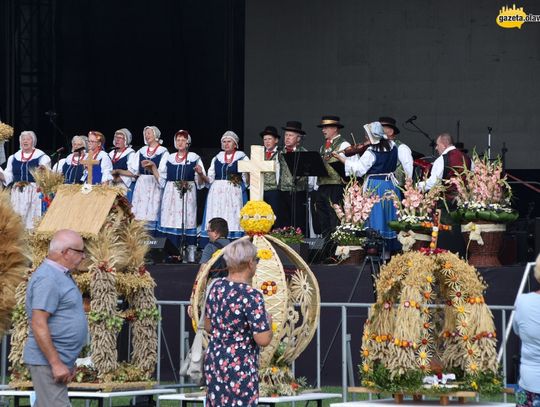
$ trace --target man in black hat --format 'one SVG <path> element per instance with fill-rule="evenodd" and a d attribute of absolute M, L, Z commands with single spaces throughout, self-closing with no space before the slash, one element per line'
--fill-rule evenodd
<path fill-rule="evenodd" d="M 401 132 L 396 125 L 396 120 L 391 117 L 385 116 L 378 119 L 381 124 L 385 133 L 389 140 L 394 142 L 398 148 L 398 165 L 394 174 L 400 185 L 404 185 L 406 178 L 412 178 L 413 174 L 413 161 L 412 152 L 410 148 L 395 137 Z"/>
<path fill-rule="evenodd" d="M 294 174 L 292 174 L 285 160 L 284 155 L 296 152 L 308 151 L 300 144 L 306 132 L 302 129 L 302 123 L 298 121 L 288 121 L 282 129 L 285 131 L 284 136 L 284 147 L 279 157 L 280 170 L 278 188 L 280 191 L 280 202 L 282 215 L 282 219 L 277 218 L 277 225 L 280 227 L 289 226 L 300 227 L 305 234 L 307 234 L 306 223 L 306 207 L 308 188 L 308 181 L 307 177 L 299 177 Z"/>
<path fill-rule="evenodd" d="M 340 134 L 340 129 L 344 127 L 340 122 L 339 116 L 326 115 L 321 118 L 321 122 L 317 127 L 321 128 L 326 143 L 319 150 L 328 173 L 328 177 L 317 177 L 317 183 L 318 187 L 317 194 L 315 201 L 315 209 L 320 227 L 320 232 L 325 239 L 328 239 L 330 235 L 336 228 L 339 221 L 331 204 L 341 204 L 343 198 L 343 194 L 345 182 L 340 175 L 330 164 L 339 161 L 331 154 L 335 152 L 345 157 L 342 151 L 351 145 Z"/>
<path fill-rule="evenodd" d="M 280 165 L 279 160 L 279 149 L 277 145 L 280 139 L 280 135 L 275 126 L 266 126 L 264 130 L 259 133 L 262 139 L 265 150 L 265 160 L 273 160 L 276 164 L 276 172 L 264 172 L 264 201 L 270 205 L 278 219 L 283 217 L 280 202 L 280 194 L 278 189 Z"/>

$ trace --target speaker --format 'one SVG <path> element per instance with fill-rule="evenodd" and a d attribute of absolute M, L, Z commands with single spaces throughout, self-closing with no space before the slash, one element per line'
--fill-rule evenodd
<path fill-rule="evenodd" d="M 149 251 L 147 255 L 147 259 L 151 263 L 164 263 L 169 257 L 174 256 L 180 256 L 180 252 L 178 248 L 168 239 L 164 237 L 153 237 L 145 242 L 149 247 Z"/>

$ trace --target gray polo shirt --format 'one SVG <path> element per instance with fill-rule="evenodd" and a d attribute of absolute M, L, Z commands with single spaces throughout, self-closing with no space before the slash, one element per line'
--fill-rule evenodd
<path fill-rule="evenodd" d="M 49 363 L 41 351 L 35 339 L 31 326 L 32 310 L 40 310 L 49 312 L 48 325 L 52 341 L 63 363 L 70 368 L 74 366 L 75 361 L 86 341 L 88 329 L 87 321 L 83 306 L 82 295 L 68 271 L 61 265 L 49 259 L 45 259 L 32 275 L 28 285 L 26 296 L 26 310 L 29 320 L 29 335 L 24 350 L 23 357 L 25 364 L 38 365 L 48 365 Z"/>

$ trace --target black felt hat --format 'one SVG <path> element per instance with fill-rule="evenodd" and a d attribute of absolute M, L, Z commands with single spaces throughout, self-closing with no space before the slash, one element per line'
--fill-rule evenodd
<path fill-rule="evenodd" d="M 298 133 L 302 135 L 306 134 L 304 130 L 302 130 L 302 123 L 298 121 L 287 121 L 285 127 L 281 128 L 286 131 L 290 131 Z"/>
<path fill-rule="evenodd" d="M 396 135 L 400 133 L 400 131 L 396 126 L 396 121 L 394 118 L 390 117 L 381 117 L 377 120 L 381 123 L 381 125 L 385 126 L 390 127 L 394 130 L 394 134 Z"/>
<path fill-rule="evenodd" d="M 343 128 L 344 127 L 340 122 L 340 117 L 331 115 L 325 115 L 327 116 L 322 116 L 321 121 L 321 122 L 317 127 L 321 128 L 327 126 L 334 126 L 339 128 Z"/>
<path fill-rule="evenodd" d="M 264 137 L 266 135 L 271 135 L 275 137 L 280 138 L 280 135 L 277 130 L 276 127 L 272 126 L 266 126 L 264 130 L 263 131 L 259 133 L 261 137 Z"/>

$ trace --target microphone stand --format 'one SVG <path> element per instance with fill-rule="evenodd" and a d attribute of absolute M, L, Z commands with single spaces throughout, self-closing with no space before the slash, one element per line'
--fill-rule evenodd
<path fill-rule="evenodd" d="M 434 139 L 428 134 L 415 124 L 413 120 L 409 121 L 409 123 L 413 126 L 430 141 L 430 145 L 432 152 L 432 156 L 436 155 L 435 154 L 435 149 L 436 143 Z"/>
<path fill-rule="evenodd" d="M 492 127 L 488 126 L 487 127 L 488 133 L 487 150 L 488 160 L 491 161 L 491 135 Z"/>

